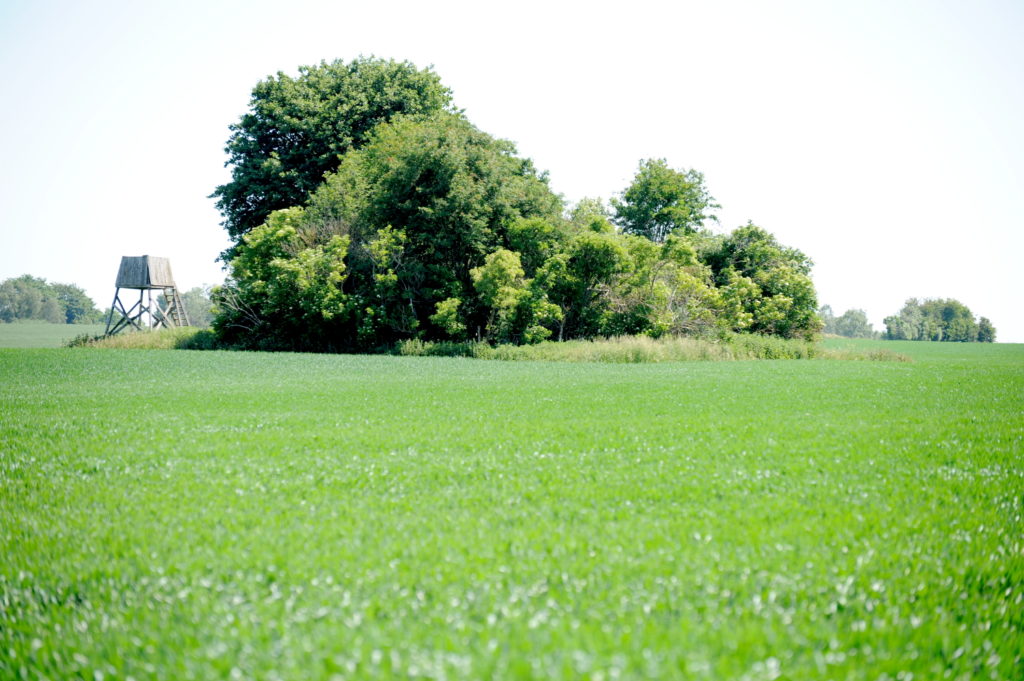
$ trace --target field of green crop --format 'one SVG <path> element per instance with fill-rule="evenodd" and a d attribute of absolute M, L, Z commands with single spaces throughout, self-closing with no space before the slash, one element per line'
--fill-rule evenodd
<path fill-rule="evenodd" d="M 95 335 L 102 334 L 105 330 L 105 324 L 57 324 L 35 320 L 31 321 L 20 321 L 13 323 L 0 323 L 0 348 L 55 348 L 60 347 L 68 340 L 82 334 Z"/>
<path fill-rule="evenodd" d="M 1022 679 L 1024 671 L 1024 345 L 889 344 L 915 362 L 771 361 L 665 363 L 642 365 L 483 361 L 474 359 L 127 350 L 0 350 L 0 679 L 657 679 Z"/>

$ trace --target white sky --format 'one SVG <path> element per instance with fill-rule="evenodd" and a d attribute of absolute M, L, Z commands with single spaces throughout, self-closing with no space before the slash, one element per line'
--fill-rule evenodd
<path fill-rule="evenodd" d="M 1020 261 L 1024 239 L 1024 7 L 1020 0 L 816 2 L 421 2 L 145 2 L 0 0 L 0 72 L 5 73 L 0 120 L 0 143 L 8 161 L 0 166 L 0 280 L 25 273 L 83 286 L 101 308 L 110 304 L 120 255 L 169 256 L 180 288 L 223 280 L 216 256 L 228 244 L 209 193 L 229 178 L 223 150 L 229 126 L 246 110 L 252 85 L 278 70 L 294 74 L 299 65 L 371 54 L 432 65 L 477 127 L 516 142 L 569 200 L 595 195 L 606 199 L 628 186 L 640 158 L 665 157 L 673 167 L 700 169 L 719 204 L 722 231 L 752 220 L 812 256 L 819 299 L 839 312 L 864 307 L 876 328 L 909 297 L 956 297 L 995 323 L 1000 341 L 1024 342 Z"/>

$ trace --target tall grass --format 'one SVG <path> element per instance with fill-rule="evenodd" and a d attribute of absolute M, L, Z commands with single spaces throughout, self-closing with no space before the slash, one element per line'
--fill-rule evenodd
<path fill-rule="evenodd" d="M 818 343 L 799 340 L 749 334 L 735 334 L 719 339 L 703 339 L 680 337 L 667 337 L 656 339 L 644 336 L 622 336 L 603 339 L 565 341 L 561 342 L 547 341 L 533 345 L 491 345 L 485 342 L 432 342 L 415 339 L 399 342 L 392 353 L 404 356 L 464 357 L 487 360 L 624 363 L 649 363 L 683 361 L 721 361 L 767 359 L 821 359 L 895 361 L 910 361 L 907 356 L 883 349 L 827 348 Z M 109 337 L 78 337 L 67 344 L 71 347 L 81 346 L 116 349 L 184 349 L 207 350 L 221 347 L 210 329 L 186 327 L 121 334 Z"/>
<path fill-rule="evenodd" d="M 213 332 L 209 328 L 189 327 L 176 328 L 124 333 L 112 336 L 96 336 L 80 335 L 67 342 L 65 347 L 86 347 L 116 349 L 184 349 L 205 350 L 214 349 L 218 346 Z"/>
<path fill-rule="evenodd" d="M 509 345 L 492 346 L 482 342 L 426 342 L 419 340 L 404 341 L 396 346 L 396 354 L 408 356 L 442 356 L 513 361 L 542 361 L 632 363 L 650 363 L 672 361 L 742 360 L 761 359 L 827 359 L 893 361 L 910 361 L 907 356 L 885 350 L 832 350 L 812 342 L 749 334 L 735 334 L 719 340 L 673 337 L 654 339 L 644 336 L 623 336 L 603 339 L 557 342 L 547 341 L 534 345 L 519 346 Z"/>

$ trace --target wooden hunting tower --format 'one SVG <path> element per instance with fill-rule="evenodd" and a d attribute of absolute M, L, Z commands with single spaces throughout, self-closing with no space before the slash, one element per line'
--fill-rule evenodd
<path fill-rule="evenodd" d="M 116 289 L 106 329 L 106 335 L 113 335 L 130 326 L 136 329 L 185 326 L 191 325 L 172 276 L 169 259 L 145 255 L 137 257 L 122 256 L 116 284 Z M 130 308 L 126 309 L 120 297 L 121 289 L 139 290 L 139 300 Z M 163 293 L 163 300 L 158 296 L 154 303 L 153 290 Z M 113 320 L 116 312 L 118 320 Z"/>

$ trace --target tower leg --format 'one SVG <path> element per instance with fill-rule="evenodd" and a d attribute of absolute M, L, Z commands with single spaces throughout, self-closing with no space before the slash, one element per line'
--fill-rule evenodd
<path fill-rule="evenodd" d="M 140 289 L 140 299 L 128 310 L 125 309 L 124 305 L 119 296 L 119 287 L 116 291 L 110 314 L 108 317 L 108 323 L 105 335 L 110 336 L 114 335 L 130 325 L 137 330 L 142 331 L 142 316 L 145 310 L 143 294 Z M 115 311 L 119 314 L 119 318 L 117 322 L 113 324 L 113 318 Z"/>

